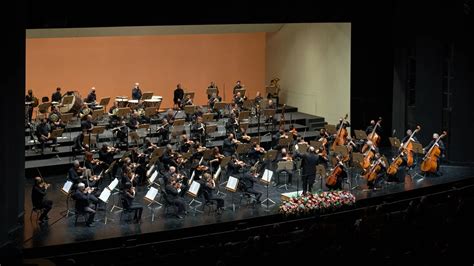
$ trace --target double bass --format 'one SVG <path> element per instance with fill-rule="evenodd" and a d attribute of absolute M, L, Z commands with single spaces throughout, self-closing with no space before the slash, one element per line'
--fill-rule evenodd
<path fill-rule="evenodd" d="M 344 118 L 342 120 L 340 124 L 340 126 L 337 132 L 336 137 L 333 143 L 332 148 L 334 150 L 336 146 L 340 145 L 344 145 L 346 141 L 348 134 L 347 130 L 344 127 L 345 121 L 348 117 L 348 114 L 346 114 Z"/>
<path fill-rule="evenodd" d="M 421 130 L 421 126 L 417 126 L 417 129 L 413 131 L 413 132 L 408 139 L 402 146 L 398 155 L 392 162 L 387 171 L 388 176 L 389 175 L 395 175 L 397 172 L 399 167 L 402 163 L 403 161 L 402 157 L 404 153 L 407 155 L 407 166 L 411 166 L 413 165 L 413 161 L 412 146 L 411 140 L 416 133 Z"/>
<path fill-rule="evenodd" d="M 382 119 L 380 116 L 379 119 L 376 123 L 371 133 L 368 134 L 367 139 L 372 141 L 375 144 L 373 145 L 379 146 L 381 139 L 381 138 L 376 132 L 377 127 L 379 127 L 382 120 Z"/>
<path fill-rule="evenodd" d="M 420 166 L 421 171 L 424 172 L 434 173 L 437 171 L 438 163 L 438 159 L 441 155 L 441 151 L 438 145 L 439 140 L 447 135 L 447 131 L 444 131 L 436 140 L 423 159 L 423 161 Z"/>

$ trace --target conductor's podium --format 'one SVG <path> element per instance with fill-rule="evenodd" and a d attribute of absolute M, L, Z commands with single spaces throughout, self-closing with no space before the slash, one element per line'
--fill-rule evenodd
<path fill-rule="evenodd" d="M 291 199 L 292 198 L 297 197 L 302 195 L 302 191 L 294 191 L 292 192 L 282 193 L 281 196 L 281 200 L 283 201 L 287 201 Z"/>

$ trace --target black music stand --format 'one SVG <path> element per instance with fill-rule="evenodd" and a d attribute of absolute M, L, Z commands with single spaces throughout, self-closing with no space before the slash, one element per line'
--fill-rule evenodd
<path fill-rule="evenodd" d="M 239 121 L 242 121 L 246 119 L 248 120 L 250 115 L 250 111 L 241 111 L 239 114 Z"/>
<path fill-rule="evenodd" d="M 99 144 L 99 134 L 102 134 L 105 130 L 105 126 L 95 126 L 92 130 L 90 134 L 89 135 L 90 138 L 90 135 L 95 134 L 96 134 L 96 146 L 98 142 Z"/>
<path fill-rule="evenodd" d="M 162 206 L 163 205 L 159 202 L 155 200 L 155 199 L 158 194 L 158 189 L 154 187 L 149 187 L 149 189 L 144 197 L 145 202 L 148 202 L 147 207 L 150 211 L 152 216 L 151 217 L 151 221 L 154 222 L 155 214 L 156 209 L 160 209 Z M 158 205 L 155 207 L 151 206 L 154 204 Z"/>
<path fill-rule="evenodd" d="M 335 125 L 327 124 L 324 127 L 326 130 L 328 134 L 332 135 L 337 133 L 336 127 Z"/>
<path fill-rule="evenodd" d="M 67 133 L 68 131 L 68 126 L 71 120 L 72 120 L 73 114 L 74 113 L 63 113 L 65 114 L 61 114 L 61 119 L 64 124 L 65 122 L 65 127 Z M 70 129 L 69 131 L 70 139 L 73 140 L 72 136 L 72 132 Z"/>
<path fill-rule="evenodd" d="M 222 159 L 220 165 L 220 166 L 223 170 L 225 167 L 226 171 L 226 175 L 224 176 L 227 176 L 228 175 L 227 170 L 227 166 L 231 159 L 231 156 L 227 156 L 223 158 Z M 218 185 L 223 185 L 227 183 L 227 180 L 223 182 Z"/>
<path fill-rule="evenodd" d="M 246 99 L 248 100 L 244 100 L 243 105 L 242 104 L 243 109 L 247 110 L 251 110 L 254 104 L 254 100 L 252 100 Z"/>
<path fill-rule="evenodd" d="M 117 115 L 117 117 L 123 118 L 124 117 L 131 112 L 131 109 L 128 107 L 121 107 L 123 108 L 118 108 Z"/>
<path fill-rule="evenodd" d="M 197 106 L 195 105 L 185 105 L 184 107 L 184 111 L 187 116 L 188 114 L 188 117 L 192 116 L 196 111 Z"/>
<path fill-rule="evenodd" d="M 232 176 L 230 176 L 226 185 L 225 189 L 231 192 L 232 192 L 232 203 L 234 213 L 235 211 L 235 205 L 234 198 L 234 194 L 237 190 L 238 185 L 239 181 L 239 179 Z"/>
<path fill-rule="evenodd" d="M 364 155 L 360 153 L 355 152 L 353 153 L 352 154 L 352 163 L 351 161 L 352 167 L 348 168 L 350 169 L 350 171 L 349 175 L 351 179 L 351 183 L 350 185 L 352 190 L 359 187 L 359 180 L 360 174 L 356 174 L 354 178 L 355 178 L 356 182 L 355 181 L 356 186 L 353 186 L 352 181 L 354 170 L 355 169 L 363 170 L 362 169 L 362 164 L 364 160 Z"/>
<path fill-rule="evenodd" d="M 239 156 L 241 160 L 242 158 L 240 157 L 244 154 L 247 154 L 249 150 L 251 147 L 251 145 L 246 143 L 241 143 L 243 144 L 238 144 L 236 150 L 236 152 Z"/>
<path fill-rule="evenodd" d="M 210 134 L 216 132 L 217 130 L 217 125 L 209 125 L 205 124 L 205 135 L 206 143 L 208 142 L 212 142 L 211 141 L 210 139 L 213 137 L 210 137 Z"/>
<path fill-rule="evenodd" d="M 278 141 L 278 145 L 281 147 L 287 147 L 287 150 L 289 150 L 289 146 L 291 141 L 290 140 L 289 138 L 283 138 L 285 137 L 281 138 Z"/>
<path fill-rule="evenodd" d="M 281 161 L 277 163 L 277 167 L 276 172 L 277 172 L 280 170 L 285 170 L 287 173 L 289 179 L 289 171 L 292 171 L 294 167 L 293 166 L 293 161 Z M 288 178 L 284 184 L 279 186 L 278 188 L 285 188 L 285 190 L 288 190 Z"/>
<path fill-rule="evenodd" d="M 214 120 L 214 114 L 212 113 L 207 113 L 203 114 L 203 123 L 207 123 L 215 121 Z"/>
<path fill-rule="evenodd" d="M 145 100 L 152 99 L 154 93 L 152 92 L 144 92 L 142 95 L 140 100 L 143 101 Z"/>
<path fill-rule="evenodd" d="M 271 122 L 267 122 L 266 121 L 265 126 L 268 131 L 268 129 L 271 124 L 272 128 L 271 131 L 273 132 L 271 133 L 272 135 L 274 130 L 275 132 L 275 123 L 273 123 L 273 118 L 276 113 L 276 110 L 274 109 L 264 109 L 264 112 L 263 112 L 265 119 L 265 121 L 269 119 L 270 118 L 272 118 Z"/>
<path fill-rule="evenodd" d="M 309 146 L 307 144 L 303 143 L 298 143 L 300 144 L 297 144 L 298 149 L 298 153 L 302 154 L 306 154 Z"/>
<path fill-rule="evenodd" d="M 192 197 L 192 199 L 188 204 L 191 210 L 193 210 L 195 215 L 197 214 L 195 213 L 204 213 L 196 208 L 202 206 L 202 202 L 196 199 L 198 195 L 200 188 L 201 184 L 198 182 L 194 180 L 191 183 L 189 188 L 187 192 L 185 193 Z M 197 204 L 193 206 L 193 203 L 197 203 Z"/>

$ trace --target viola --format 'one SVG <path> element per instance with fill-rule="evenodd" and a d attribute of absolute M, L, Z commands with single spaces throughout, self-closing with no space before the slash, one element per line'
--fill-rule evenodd
<path fill-rule="evenodd" d="M 426 172 L 435 173 L 437 169 L 438 159 L 441 154 L 441 151 L 438 145 L 439 140 L 447 135 L 447 131 L 444 131 L 436 140 L 435 142 L 427 153 L 423 159 L 423 161 L 420 166 L 421 171 Z"/>

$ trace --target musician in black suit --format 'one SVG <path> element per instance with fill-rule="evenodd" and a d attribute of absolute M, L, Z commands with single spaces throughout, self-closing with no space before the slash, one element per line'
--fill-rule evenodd
<path fill-rule="evenodd" d="M 302 159 L 301 163 L 302 171 L 301 175 L 303 188 L 302 189 L 304 194 L 312 191 L 312 187 L 315 181 L 316 177 L 316 166 L 320 161 L 319 156 L 318 156 L 314 147 L 310 146 L 307 153 L 303 154 L 296 152 L 295 158 L 300 158 Z"/>
<path fill-rule="evenodd" d="M 368 136 L 373 131 L 375 126 L 376 126 L 376 121 L 371 119 L 370 124 L 366 129 L 365 131 Z M 380 122 L 379 124 L 375 130 L 375 133 L 380 136 L 381 136 L 382 132 L 382 128 Z"/>
<path fill-rule="evenodd" d="M 78 189 L 76 191 L 72 196 L 72 197 L 75 201 L 75 207 L 76 211 L 77 211 L 88 214 L 88 218 L 86 222 L 86 226 L 91 227 L 93 226 L 94 218 L 96 212 L 93 207 L 93 206 L 90 202 L 91 192 L 90 190 L 86 188 L 84 183 L 79 183 L 77 186 Z"/>
<path fill-rule="evenodd" d="M 142 92 L 139 86 L 139 83 L 137 82 L 132 89 L 132 99 L 135 100 L 140 100 L 142 96 Z"/>
<path fill-rule="evenodd" d="M 95 105 L 96 101 L 96 94 L 95 87 L 92 87 L 90 92 L 85 100 L 86 103 Z"/>
<path fill-rule="evenodd" d="M 51 99 L 52 102 L 60 102 L 62 98 L 61 89 L 62 88 L 58 87 L 56 88 L 56 92 L 52 94 Z"/>
<path fill-rule="evenodd" d="M 177 207 L 178 211 L 176 215 L 179 219 L 182 219 L 184 214 L 186 213 L 186 203 L 185 203 L 183 198 L 179 196 L 179 192 L 178 189 L 180 189 L 181 183 L 177 183 L 177 178 L 173 175 L 168 181 L 168 183 L 165 188 L 166 195 L 165 196 L 168 202 L 173 205 Z"/>
<path fill-rule="evenodd" d="M 217 206 L 217 214 L 221 214 L 224 208 L 224 199 L 220 198 L 219 197 L 215 195 L 216 185 L 214 180 L 211 174 L 207 173 L 205 173 L 202 179 L 197 182 L 200 182 L 203 195 L 206 201 L 215 202 Z"/>
<path fill-rule="evenodd" d="M 176 89 L 174 90 L 174 94 L 173 101 L 176 109 L 181 109 L 182 104 L 184 95 L 184 91 L 181 87 L 181 85 L 182 84 L 178 83 Z"/>
<path fill-rule="evenodd" d="M 211 81 L 210 86 L 209 84 L 208 89 L 214 88 L 215 90 L 216 88 L 216 95 L 220 94 L 219 93 L 219 90 L 217 86 L 214 81 Z M 212 98 L 211 97 L 211 96 L 212 95 L 208 94 L 208 99 Z"/>
<path fill-rule="evenodd" d="M 31 195 L 33 207 L 34 208 L 38 210 L 42 210 L 41 214 L 39 218 L 39 222 L 42 223 L 49 219 L 48 214 L 49 212 L 52 208 L 53 202 L 50 200 L 46 199 L 46 191 L 50 184 L 46 184 L 42 178 L 38 176 L 39 177 L 35 177 L 35 183 L 32 189 L 32 193 Z"/>
<path fill-rule="evenodd" d="M 33 96 L 33 91 L 30 89 L 29 89 L 27 94 L 25 97 L 25 103 L 28 103 L 28 111 L 29 121 L 27 122 L 31 122 L 32 118 L 33 108 L 37 106 L 38 102 L 38 100 L 37 98 Z"/>
<path fill-rule="evenodd" d="M 228 133 L 234 133 L 234 134 L 238 131 L 240 127 L 238 118 L 235 114 L 231 114 L 229 119 L 227 121 L 225 126 L 227 134 Z"/>
<path fill-rule="evenodd" d="M 37 138 L 41 145 L 41 154 L 45 153 L 44 152 L 44 149 L 48 141 L 51 140 L 53 141 L 53 145 L 57 143 L 57 138 L 51 138 L 51 127 L 47 120 L 47 118 L 42 118 L 41 123 L 37 126 L 36 131 Z M 58 152 L 55 146 L 52 150 L 54 152 Z"/>
<path fill-rule="evenodd" d="M 84 130 L 85 130 L 90 133 L 92 130 L 94 126 L 94 122 L 92 121 L 92 117 L 91 115 L 87 115 L 85 120 L 81 121 L 81 129 Z"/>
<path fill-rule="evenodd" d="M 205 134 L 205 124 L 203 123 L 203 119 L 200 115 L 199 117 L 197 117 L 196 123 L 193 124 L 191 128 L 191 139 L 194 140 L 198 140 L 202 142 L 203 142 L 203 138 Z"/>
<path fill-rule="evenodd" d="M 136 193 L 135 194 L 135 189 L 130 182 L 126 182 L 124 186 L 124 190 L 122 196 L 122 200 L 123 208 L 134 212 L 134 218 L 135 223 L 139 223 L 141 219 L 143 210 L 143 207 L 139 204 L 135 202 L 134 201 Z"/>
<path fill-rule="evenodd" d="M 234 139 L 234 135 L 233 133 L 229 133 L 227 138 L 224 140 L 223 145 L 222 151 L 225 156 L 230 156 L 234 154 L 235 153 L 236 145 L 236 140 Z"/>
<path fill-rule="evenodd" d="M 254 183 L 258 182 L 258 177 L 259 175 L 257 170 L 255 167 L 251 167 L 250 172 L 251 173 L 246 173 L 242 176 L 239 179 L 240 188 L 245 192 L 248 193 L 255 195 L 256 199 L 256 202 L 259 203 L 261 202 L 260 199 L 263 194 L 262 192 L 255 190 L 254 185 Z"/>
<path fill-rule="evenodd" d="M 164 118 L 163 117 L 161 124 L 157 129 L 156 131 L 160 140 L 160 145 L 167 145 L 169 142 L 170 124 L 168 123 L 168 119 Z"/>
<path fill-rule="evenodd" d="M 236 83 L 236 84 L 233 89 L 233 95 L 236 95 L 236 91 L 237 89 L 241 89 L 244 87 L 241 85 L 241 81 L 239 79 Z"/>

